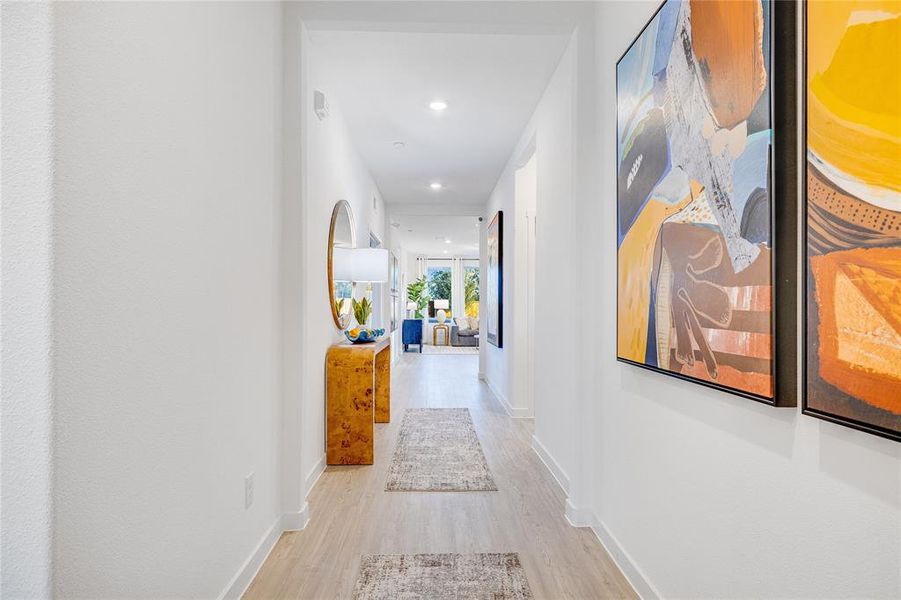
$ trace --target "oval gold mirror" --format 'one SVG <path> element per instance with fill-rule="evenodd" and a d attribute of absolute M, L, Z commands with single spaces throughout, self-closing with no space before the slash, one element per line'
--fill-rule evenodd
<path fill-rule="evenodd" d="M 341 268 L 341 261 L 336 259 L 335 249 L 351 249 L 355 247 L 355 239 L 353 219 L 351 208 L 347 201 L 341 200 L 336 203 L 332 213 L 328 241 L 328 266 L 327 271 L 329 295 L 332 317 L 337 328 L 343 330 L 350 324 L 352 311 L 351 303 L 353 283 L 346 273 L 346 269 Z"/>

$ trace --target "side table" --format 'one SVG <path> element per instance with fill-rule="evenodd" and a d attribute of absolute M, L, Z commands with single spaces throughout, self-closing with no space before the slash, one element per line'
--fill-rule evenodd
<path fill-rule="evenodd" d="M 446 324 L 437 324 L 433 326 L 432 334 L 433 332 L 433 345 L 437 346 L 437 335 L 440 330 L 444 333 L 444 340 L 442 345 L 446 346 L 450 346 L 450 327 Z"/>

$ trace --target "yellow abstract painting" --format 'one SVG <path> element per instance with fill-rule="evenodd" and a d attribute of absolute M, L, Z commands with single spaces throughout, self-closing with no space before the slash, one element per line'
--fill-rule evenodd
<path fill-rule="evenodd" d="M 807 170 L 806 179 L 807 249 L 807 351 L 805 412 L 895 439 L 901 439 L 901 1 L 885 1 L 812 1 L 807 3 L 806 94 Z"/>

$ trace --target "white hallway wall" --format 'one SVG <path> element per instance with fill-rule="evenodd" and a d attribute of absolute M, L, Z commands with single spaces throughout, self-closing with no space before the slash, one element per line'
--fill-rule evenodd
<path fill-rule="evenodd" d="M 578 352 L 574 319 L 561 313 L 561 298 L 574 298 L 577 268 L 575 197 L 576 191 L 576 83 L 579 43 L 577 34 L 566 49 L 487 204 L 482 245 L 486 249 L 487 225 L 498 210 L 504 210 L 504 273 L 503 306 L 504 348 L 483 343 L 481 373 L 512 417 L 535 417 L 534 445 L 564 487 L 568 489 L 571 473 L 575 468 L 575 416 L 578 410 Z M 536 153 L 538 194 L 536 228 L 534 386 L 534 412 L 526 405 L 527 367 L 524 358 L 527 343 L 524 269 L 526 214 L 515 202 L 515 173 L 528 159 L 533 149 Z M 482 268 L 487 273 L 487 264 L 483 255 Z M 488 278 L 482 278 L 484 295 Z"/>
<path fill-rule="evenodd" d="M 31 258 L 23 271 L 4 268 L 4 344 L 28 349 L 28 354 L 4 352 L 4 374 L 21 366 L 33 395 L 21 396 L 22 378 L 4 377 L 4 494 L 13 475 L 27 474 L 29 505 L 4 501 L 3 591 L 41 597 L 52 581 L 60 596 L 113 597 L 207 597 L 239 593 L 281 529 L 303 526 L 303 499 L 322 465 L 323 348 L 339 337 L 330 320 L 325 274 L 328 225 L 332 206 L 341 197 L 353 204 L 358 240 L 365 246 L 370 229 L 384 238 L 384 204 L 352 147 L 337 106 L 328 120 L 319 125 L 308 110 L 317 75 L 292 5 L 257 4 L 118 4 L 4 5 L 4 53 L 4 73 L 22 74 L 21 85 L 4 85 L 4 114 L 31 129 L 4 128 L 3 150 L 31 148 L 28 166 L 11 160 L 4 172 L 4 216 L 11 189 L 32 200 L 21 217 L 33 225 L 26 240 L 4 219 L 4 260 Z M 244 510 L 244 476 L 255 473 L 255 503 Z M 301 99 L 298 67 L 309 62 L 311 86 Z M 314 385 L 302 389 L 303 372 Z M 52 421 L 55 447 L 48 447 Z M 54 455 L 52 467 L 39 461 Z"/>
<path fill-rule="evenodd" d="M 799 409 L 776 409 L 614 362 L 615 296 L 608 291 L 615 289 L 615 62 L 657 7 L 657 2 L 609 2 L 597 6 L 600 166 L 603 176 L 598 199 L 583 209 L 587 219 L 598 224 L 598 237 L 584 240 L 585 254 L 598 258 L 596 275 L 601 283 L 601 330 L 610 332 L 591 353 L 600 373 L 600 392 L 591 396 L 602 411 L 591 423 L 583 450 L 591 483 L 591 500 L 585 505 L 604 525 L 660 594 L 667 597 L 851 597 L 896 598 L 901 596 L 901 445 L 799 414 Z"/>
<path fill-rule="evenodd" d="M 55 138 L 54 250 L 54 585 L 60 597 L 216 597 L 280 517 L 279 426 L 279 326 L 278 227 L 281 198 L 281 7 L 274 3 L 220 4 L 62 3 L 53 5 Z M 244 508 L 244 477 L 255 472 L 255 503 Z"/>
<path fill-rule="evenodd" d="M 357 246 L 368 247 L 370 230 L 387 243 L 385 232 L 386 209 L 380 193 L 354 147 L 341 113 L 339 101 L 325 84 L 316 46 L 310 40 L 304 25 L 302 4 L 293 3 L 285 6 L 285 123 L 285 202 L 282 227 L 284 243 L 282 253 L 284 338 L 282 362 L 285 415 L 284 430 L 283 498 L 292 528 L 302 527 L 307 516 L 305 498 L 324 467 L 325 353 L 330 344 L 344 339 L 331 318 L 327 278 L 327 250 L 330 221 L 333 207 L 341 198 L 351 204 Z M 325 93 L 330 105 L 330 116 L 320 121 L 313 112 L 313 92 L 318 89 Z"/>
<path fill-rule="evenodd" d="M 0 598 L 48 598 L 52 593 L 51 553 L 52 517 L 51 491 L 52 342 L 51 313 L 52 280 L 53 124 L 52 83 L 52 10 L 47 3 L 4 3 L 0 5 L 2 104 L 2 138 L 0 153 L 2 168 L 0 220 L 0 298 L 3 302 L 0 317 L 0 381 L 3 387 L 0 408 L 0 451 L 2 474 L 0 499 Z"/>
<path fill-rule="evenodd" d="M 615 359 L 615 123 L 615 62 L 658 6 L 658 2 L 606 2 L 596 4 L 595 39 L 585 22 L 560 65 L 490 201 L 485 215 L 505 209 L 505 339 L 511 331 L 514 310 L 515 236 L 512 173 L 523 147 L 536 134 L 539 163 L 538 260 L 536 299 L 536 449 L 569 492 L 566 513 L 574 524 L 592 526 L 645 597 L 855 597 L 898 598 L 901 593 L 901 445 L 804 416 L 796 409 L 776 409 L 618 363 Z M 511 408 L 522 404 L 511 370 L 520 340 L 500 350 L 487 345 L 482 357 L 482 371 Z M 568 290 L 586 298 L 593 308 L 577 314 L 559 310 L 559 297 Z M 573 59 L 570 89 L 561 85 L 568 57 Z M 552 158 L 541 156 L 549 144 L 557 144 Z M 556 314 L 549 313 L 549 298 L 557 297 Z M 565 329 L 570 321 L 586 331 Z"/>
<path fill-rule="evenodd" d="M 324 457 L 325 355 L 328 346 L 343 339 L 343 335 L 332 322 L 327 283 L 327 251 L 330 220 L 334 204 L 341 199 L 347 200 L 352 209 L 357 247 L 368 248 L 370 231 L 385 240 L 385 207 L 379 191 L 353 145 L 337 100 L 322 83 L 323 78 L 315 44 L 306 44 L 309 75 L 307 92 L 308 108 L 305 113 L 307 125 L 307 189 L 303 201 L 305 213 L 304 234 L 305 258 L 303 274 L 305 280 L 303 309 L 305 319 L 303 377 L 304 386 L 303 453 L 305 463 L 302 471 L 311 483 Z M 330 115 L 321 122 L 312 112 L 312 94 L 315 89 L 323 90 L 330 101 Z M 377 199 L 375 211 L 372 204 L 373 196 Z"/>

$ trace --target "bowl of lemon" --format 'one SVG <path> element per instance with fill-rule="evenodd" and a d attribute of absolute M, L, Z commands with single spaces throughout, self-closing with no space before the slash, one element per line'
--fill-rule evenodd
<path fill-rule="evenodd" d="M 370 343 L 375 341 L 385 333 L 385 328 L 374 329 L 357 327 L 355 328 L 349 329 L 344 332 L 347 339 L 352 343 Z"/>

